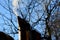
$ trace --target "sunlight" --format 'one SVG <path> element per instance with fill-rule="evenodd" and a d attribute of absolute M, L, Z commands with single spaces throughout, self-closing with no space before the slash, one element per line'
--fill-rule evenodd
<path fill-rule="evenodd" d="M 13 0 L 12 3 L 13 7 L 13 11 L 16 16 L 18 16 L 17 10 L 19 6 L 18 5 L 19 0 Z"/>

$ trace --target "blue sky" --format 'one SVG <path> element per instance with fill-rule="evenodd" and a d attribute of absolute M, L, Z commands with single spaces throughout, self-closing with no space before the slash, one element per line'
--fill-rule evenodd
<path fill-rule="evenodd" d="M 31 8 L 29 9 L 29 12 L 28 12 L 28 7 L 27 6 L 29 5 L 30 2 L 31 2 L 31 0 L 28 1 L 28 0 L 22 0 L 24 3 L 21 2 L 19 5 L 20 7 L 19 10 L 17 10 L 17 13 L 19 14 L 20 17 L 21 17 L 20 11 L 19 10 L 21 10 L 22 14 L 24 15 L 24 17 L 27 15 L 26 20 L 29 21 L 30 24 L 33 27 L 32 23 L 33 24 L 33 22 L 36 22 L 42 16 L 42 18 L 41 19 L 46 19 L 44 17 L 47 17 L 45 12 L 44 12 L 43 5 L 41 4 L 38 5 L 38 2 L 35 3 L 35 1 L 33 1 L 33 3 L 31 4 L 31 6 L 30 6 Z M 2 7 L 0 4 L 0 13 L 4 14 L 8 19 L 11 19 L 11 15 L 10 15 L 10 12 L 5 9 L 5 8 L 9 9 L 7 7 L 9 6 L 5 5 L 8 4 L 8 2 L 6 4 L 5 1 L 8 1 L 6 0 L 4 1 L 4 0 L 0 0 L 0 2 L 5 8 Z M 42 34 L 44 34 L 45 28 L 46 27 L 45 22 L 41 20 L 41 21 L 38 22 L 36 26 L 34 26 L 34 28 L 38 32 Z M 10 32 L 11 30 L 10 28 L 8 28 L 9 26 L 6 25 L 2 25 L 1 23 L 3 23 L 4 24 L 4 21 L 1 15 L 0 15 L 0 31 L 3 31 L 4 26 L 7 30 L 6 32 L 8 32 L 8 31 Z M 16 16 L 13 13 L 11 13 L 12 14 L 12 19 L 14 19 L 12 20 L 15 25 L 18 28 L 18 23 L 17 23 L 17 19 Z M 12 25 L 9 20 L 6 19 L 6 18 L 4 17 L 5 20 L 7 20 L 7 21 L 5 21 L 7 24 L 10 24 L 11 26 L 14 26 Z M 14 37 L 14 35 L 10 35 L 15 38 L 15 40 L 17 40 L 18 37 L 18 35 L 15 35 L 15 37 Z M 30 21 L 29 21 L 29 12 L 31 12 L 32 11 L 31 15 L 30 15 Z M 55 3 L 55 1 L 54 2 L 51 2 L 51 4 L 54 4 Z M 10 6 L 12 8 L 12 5 L 11 5 L 12 3 L 10 2 Z M 51 9 L 54 5 L 51 5 Z M 48 9 L 50 9 L 50 4 L 49 6 Z M 35 5 L 36 7 L 34 7 L 34 8 L 33 7 Z M 37 4 L 38 6 L 36 6 Z M 15 28 L 13 27 L 13 29 Z M 32 8 L 33 8 L 33 11 Z M 7 22 L 7 21 L 9 21 Z M 11 1 L 11 0 L 10 0 Z M 34 3 L 35 3 L 35 4 Z M 44 15 L 43 14 L 44 14 Z M 43 15 L 43 16 L 42 15 Z"/>
<path fill-rule="evenodd" d="M 11 30 L 10 26 L 8 26 L 10 24 L 12 27 L 13 26 L 8 19 L 11 19 L 11 16 L 9 11 L 5 9 L 6 8 L 8 9 L 8 1 L 7 0 L 0 0 L 0 31 L 3 31 L 4 32 L 7 33 L 7 34 L 10 33 Z M 9 34 L 10 36 L 14 37 L 15 40 L 18 40 L 18 35 L 16 33 L 15 36 L 13 34 Z M 16 21 L 18 21 L 16 20 L 16 16 L 15 15 L 13 15 L 13 12 L 12 15 L 13 16 L 12 19 L 15 19 Z M 13 21 L 16 27 L 18 27 L 17 22 L 14 22 L 14 20 Z M 1 5 L 3 5 L 5 8 L 3 8 Z M 3 17 L 6 16 L 7 18 Z M 4 14 L 1 16 L 1 14 Z M 12 1 L 10 0 L 10 1 Z M 9 18 L 7 19 L 7 18 Z M 3 20 L 3 19 L 5 19 Z M 4 22 L 6 22 L 4 23 Z M 11 3 L 12 4 L 12 3 Z M 4 20 L 5 20 L 5 21 Z M 8 25 L 7 25 L 8 24 Z M 4 29 L 3 28 L 4 28 Z M 13 28 L 14 29 L 14 28 Z"/>

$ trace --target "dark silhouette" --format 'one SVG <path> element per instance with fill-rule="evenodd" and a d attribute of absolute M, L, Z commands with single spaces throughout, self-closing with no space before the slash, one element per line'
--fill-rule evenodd
<path fill-rule="evenodd" d="M 21 40 L 41 40 L 41 37 L 40 33 L 39 33 L 34 30 L 33 31 L 29 23 L 27 23 L 27 21 L 23 19 L 18 16 L 17 19 L 18 17 L 18 21 L 21 31 Z"/>
<path fill-rule="evenodd" d="M 10 36 L 8 35 L 3 32 L 0 31 L 0 40 L 15 40 Z"/>
<path fill-rule="evenodd" d="M 30 38 L 29 32 L 30 33 L 29 31 L 31 30 L 30 25 L 31 24 L 27 23 L 28 22 L 18 16 L 17 19 L 18 17 L 18 21 L 21 31 L 21 40 L 29 40 Z M 28 35 L 27 36 L 27 34 L 28 34 Z"/>

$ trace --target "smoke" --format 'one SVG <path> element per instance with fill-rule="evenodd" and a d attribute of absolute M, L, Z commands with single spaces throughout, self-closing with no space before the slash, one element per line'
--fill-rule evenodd
<path fill-rule="evenodd" d="M 18 4 L 19 0 L 13 0 L 12 3 L 13 7 L 13 11 L 16 16 L 18 16 L 18 14 L 17 10 L 19 7 L 19 6 Z"/>

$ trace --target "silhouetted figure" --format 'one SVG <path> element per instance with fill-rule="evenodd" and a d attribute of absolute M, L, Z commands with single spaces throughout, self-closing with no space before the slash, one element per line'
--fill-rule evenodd
<path fill-rule="evenodd" d="M 29 22 L 28 24 L 27 21 L 23 19 L 18 16 L 17 19 L 18 17 L 18 22 L 20 27 L 21 33 L 21 40 L 29 40 L 30 38 L 30 34 L 29 36 L 30 32 L 29 31 L 31 30 Z M 27 36 L 27 34 L 28 34 L 28 35 Z"/>
<path fill-rule="evenodd" d="M 0 32 L 0 40 L 14 40 L 12 37 L 2 32 Z"/>
<path fill-rule="evenodd" d="M 41 37 L 40 33 L 39 33 L 34 30 L 33 31 L 29 23 L 27 23 L 27 21 L 23 19 L 18 16 L 17 19 L 18 17 L 18 21 L 21 31 L 21 40 L 41 40 Z"/>

